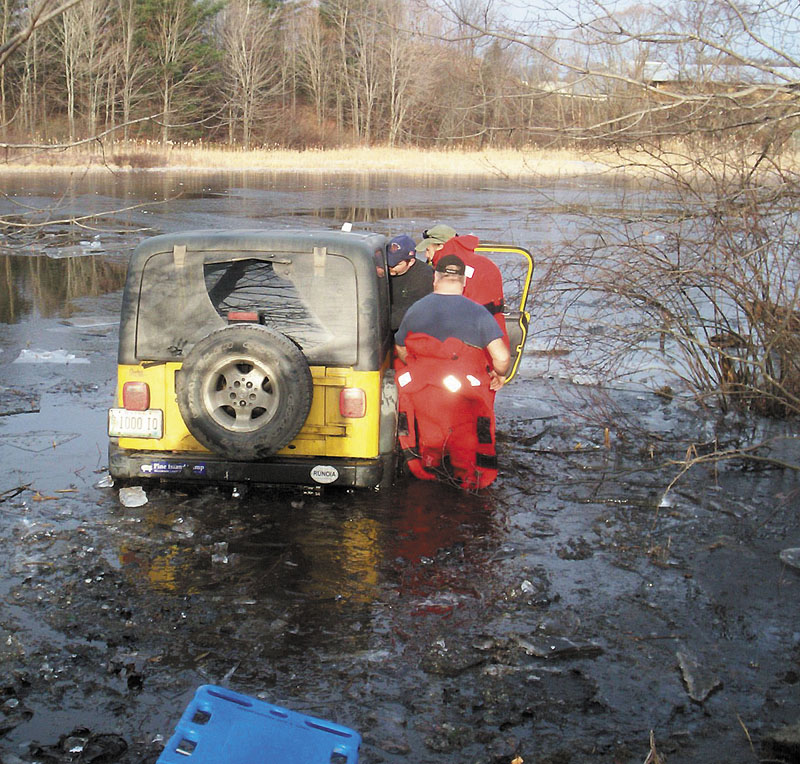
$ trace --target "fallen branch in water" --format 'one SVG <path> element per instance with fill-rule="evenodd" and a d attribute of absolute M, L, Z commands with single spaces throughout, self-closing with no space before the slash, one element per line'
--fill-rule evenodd
<path fill-rule="evenodd" d="M 665 760 L 658 753 L 656 749 L 654 735 L 654 733 L 651 729 L 650 734 L 650 750 L 643 764 L 665 764 Z"/>
<path fill-rule="evenodd" d="M 681 460 L 670 460 L 668 464 L 679 465 L 681 469 L 670 482 L 663 494 L 665 497 L 678 481 L 694 466 L 707 463 L 716 463 L 738 459 L 745 459 L 750 462 L 760 463 L 775 467 L 800 471 L 800 464 L 788 462 L 780 459 L 759 455 L 758 452 L 769 446 L 769 440 L 746 447 L 737 447 L 729 450 L 715 451 L 698 455 L 690 446 L 687 450 L 686 457 Z"/>
<path fill-rule="evenodd" d="M 4 502 L 15 497 L 21 493 L 29 489 L 31 484 L 27 484 L 19 486 L 13 489 L 10 489 L 0 494 L 0 503 Z"/>

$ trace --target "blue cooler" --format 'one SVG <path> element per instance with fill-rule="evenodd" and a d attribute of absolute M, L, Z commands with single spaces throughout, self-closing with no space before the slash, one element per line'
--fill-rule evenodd
<path fill-rule="evenodd" d="M 295 712 L 217 686 L 205 685 L 198 688 L 193 699 L 184 712 L 164 750 L 158 759 L 157 764 L 276 764 L 357 764 L 361 736 L 353 730 L 334 723 Z"/>

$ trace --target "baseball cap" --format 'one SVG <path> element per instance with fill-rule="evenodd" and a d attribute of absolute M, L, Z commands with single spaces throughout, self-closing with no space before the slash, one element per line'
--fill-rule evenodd
<path fill-rule="evenodd" d="M 400 235 L 391 239 L 387 246 L 387 261 L 389 268 L 394 267 L 404 260 L 415 259 L 415 242 L 409 235 Z"/>
<path fill-rule="evenodd" d="M 464 261 L 459 256 L 452 254 L 448 254 L 439 259 L 438 263 L 435 267 L 435 271 L 443 274 L 459 276 L 464 276 L 466 269 Z"/>
<path fill-rule="evenodd" d="M 416 246 L 416 252 L 424 252 L 429 245 L 440 245 L 457 235 L 456 230 L 446 224 L 438 224 L 422 232 L 424 239 Z"/>

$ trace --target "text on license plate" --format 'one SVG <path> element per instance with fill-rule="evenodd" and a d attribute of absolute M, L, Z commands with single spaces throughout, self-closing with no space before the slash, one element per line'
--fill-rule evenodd
<path fill-rule="evenodd" d="M 112 437 L 152 438 L 159 439 L 163 436 L 163 414 L 161 410 L 153 409 L 142 411 L 130 411 L 125 409 L 114 408 L 109 410 L 108 423 L 108 434 Z"/>

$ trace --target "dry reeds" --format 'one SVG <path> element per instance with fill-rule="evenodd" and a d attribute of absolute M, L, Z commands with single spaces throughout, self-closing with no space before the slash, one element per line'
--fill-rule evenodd
<path fill-rule="evenodd" d="M 58 150 L 44 146 L 40 149 L 17 154 L 10 153 L 0 165 L 0 170 L 13 171 L 17 169 L 50 171 L 64 169 L 154 170 L 360 173 L 383 172 L 413 175 L 467 175 L 504 176 L 516 178 L 581 176 L 606 171 L 600 157 L 584 154 L 576 150 L 531 148 L 520 150 L 493 149 L 482 151 L 376 147 L 317 149 L 297 151 L 279 148 L 264 148 L 247 151 L 218 145 L 201 144 L 170 144 L 164 147 L 155 142 L 121 142 L 100 148 L 92 144 Z"/>
<path fill-rule="evenodd" d="M 113 143 L 86 142 L 73 146 L 43 145 L 37 148 L 7 149 L 0 159 L 0 171 L 116 171 L 229 171 L 368 174 L 378 172 L 415 176 L 440 175 L 502 177 L 531 182 L 541 179 L 577 177 L 600 174 L 642 179 L 662 179 L 669 174 L 690 178 L 702 174 L 724 174 L 732 159 L 723 152 L 701 162 L 677 145 L 657 151 L 548 148 L 533 146 L 518 149 L 489 149 L 485 150 L 401 148 L 384 146 L 294 150 L 277 147 L 246 150 L 219 144 L 197 143 L 170 143 L 165 146 L 156 141 L 121 141 Z M 788 168 L 800 167 L 796 153 L 788 152 L 782 158 Z"/>

